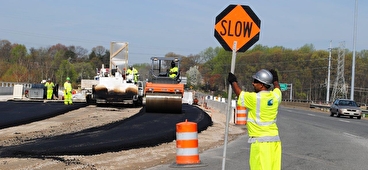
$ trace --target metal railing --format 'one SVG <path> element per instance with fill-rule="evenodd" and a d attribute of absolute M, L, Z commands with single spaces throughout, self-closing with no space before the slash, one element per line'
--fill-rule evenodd
<path fill-rule="evenodd" d="M 317 104 L 311 103 L 310 106 L 310 108 L 317 108 L 326 109 L 326 111 L 329 111 L 330 107 L 330 105 L 322 104 Z M 368 110 L 366 109 L 361 109 L 363 114 L 362 118 L 363 116 L 364 118 L 367 113 L 368 115 Z"/>

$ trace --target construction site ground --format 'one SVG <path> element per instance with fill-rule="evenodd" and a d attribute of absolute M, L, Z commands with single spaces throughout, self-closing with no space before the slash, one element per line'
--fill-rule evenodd
<path fill-rule="evenodd" d="M 43 159 L 35 158 L 0 158 L 0 169 L 72 169 L 74 170 L 79 169 L 125 169 L 130 170 L 145 169 L 156 165 L 174 162 L 176 157 L 176 141 L 162 144 L 158 146 L 128 150 L 116 152 L 109 152 L 101 154 L 86 156 L 81 155 L 65 156 L 58 156 L 54 158 L 47 158 Z M 98 107 L 90 105 L 52 118 L 23 125 L 0 130 L 0 145 L 5 146 L 16 145 L 31 141 L 38 138 L 54 136 L 76 132 L 93 127 L 100 126 L 120 120 L 125 119 L 139 112 L 140 108 L 126 108 Z M 202 152 L 208 149 L 221 146 L 224 138 L 226 117 L 224 113 L 220 113 L 210 108 L 203 108 L 198 105 L 212 117 L 213 125 L 206 130 L 198 134 L 199 152 Z M 228 139 L 232 140 L 240 135 L 245 134 L 246 130 L 245 126 L 230 125 Z"/>
<path fill-rule="evenodd" d="M 161 164 L 169 164 L 175 162 L 176 156 L 176 141 L 171 142 L 152 147 L 134 149 L 86 156 L 82 155 L 64 156 L 59 156 L 53 159 L 25 158 L 0 158 L 0 169 L 10 169 L 15 170 L 32 169 L 37 170 L 60 169 L 75 170 L 84 169 L 97 170 L 101 169 L 120 170 L 120 169 L 131 170 L 146 169 Z M 98 107 L 91 105 L 51 118 L 23 125 L 0 130 L 0 146 L 5 146 L 16 145 L 31 141 L 38 138 L 54 136 L 76 132 L 93 127 L 105 125 L 116 121 L 125 119 L 137 113 L 142 108 L 126 108 Z M 198 134 L 199 154 L 208 149 L 223 146 L 226 121 L 226 117 L 224 113 L 220 113 L 216 110 L 209 108 L 203 108 L 200 103 L 199 107 L 212 117 L 213 124 L 208 129 Z M 230 123 L 229 130 L 228 140 L 231 141 L 242 135 L 246 134 L 246 130 L 245 126 L 241 126 Z M 311 109 L 305 104 L 296 104 L 296 105 L 284 103 L 285 107 L 297 107 Z M 323 112 L 329 113 L 324 110 L 319 110 Z"/>

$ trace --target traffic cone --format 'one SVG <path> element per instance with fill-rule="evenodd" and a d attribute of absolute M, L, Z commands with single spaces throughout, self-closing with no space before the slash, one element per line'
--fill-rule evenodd
<path fill-rule="evenodd" d="M 197 167 L 206 166 L 208 165 L 202 163 L 199 158 L 198 149 L 198 140 L 197 123 L 193 122 L 189 122 L 186 120 L 187 121 L 176 124 L 176 162 L 170 166 L 173 167 Z"/>
<path fill-rule="evenodd" d="M 247 111 L 246 108 L 241 106 L 237 105 L 236 108 L 235 124 L 238 125 L 246 125 L 247 121 L 246 119 L 247 115 Z"/>

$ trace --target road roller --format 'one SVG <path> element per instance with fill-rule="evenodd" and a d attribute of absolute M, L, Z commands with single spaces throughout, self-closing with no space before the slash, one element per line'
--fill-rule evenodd
<path fill-rule="evenodd" d="M 184 84 L 181 84 L 180 73 L 180 64 L 181 58 L 165 57 L 152 57 L 151 59 L 152 63 L 148 81 L 146 82 L 145 89 L 145 96 L 146 102 L 145 106 L 146 112 L 165 113 L 182 113 L 182 101 L 184 90 Z M 173 69 L 178 71 L 175 73 L 172 72 Z"/>

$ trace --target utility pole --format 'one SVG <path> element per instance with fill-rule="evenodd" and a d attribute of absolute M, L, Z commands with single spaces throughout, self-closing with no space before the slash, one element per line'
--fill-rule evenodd
<path fill-rule="evenodd" d="M 330 91 L 329 93 L 330 89 L 330 77 L 331 61 L 331 53 L 332 49 L 331 45 L 332 41 L 330 41 L 329 53 L 328 64 L 328 77 L 327 84 L 326 101 L 327 105 L 329 103 L 329 99 Z"/>
<path fill-rule="evenodd" d="M 351 84 L 351 88 L 350 99 L 353 100 L 354 100 L 354 88 L 355 84 L 354 79 L 355 81 L 355 61 L 356 55 L 355 57 L 356 49 L 356 44 L 357 28 L 357 13 L 358 15 L 357 10 L 358 6 L 356 5 L 358 4 L 357 0 L 355 0 L 355 6 L 354 13 L 355 11 L 354 18 L 354 23 L 353 40 L 353 51 L 352 68 L 352 73 Z"/>
<path fill-rule="evenodd" d="M 290 85 L 290 101 L 292 101 L 292 97 L 293 89 L 292 84 L 288 84 Z"/>

